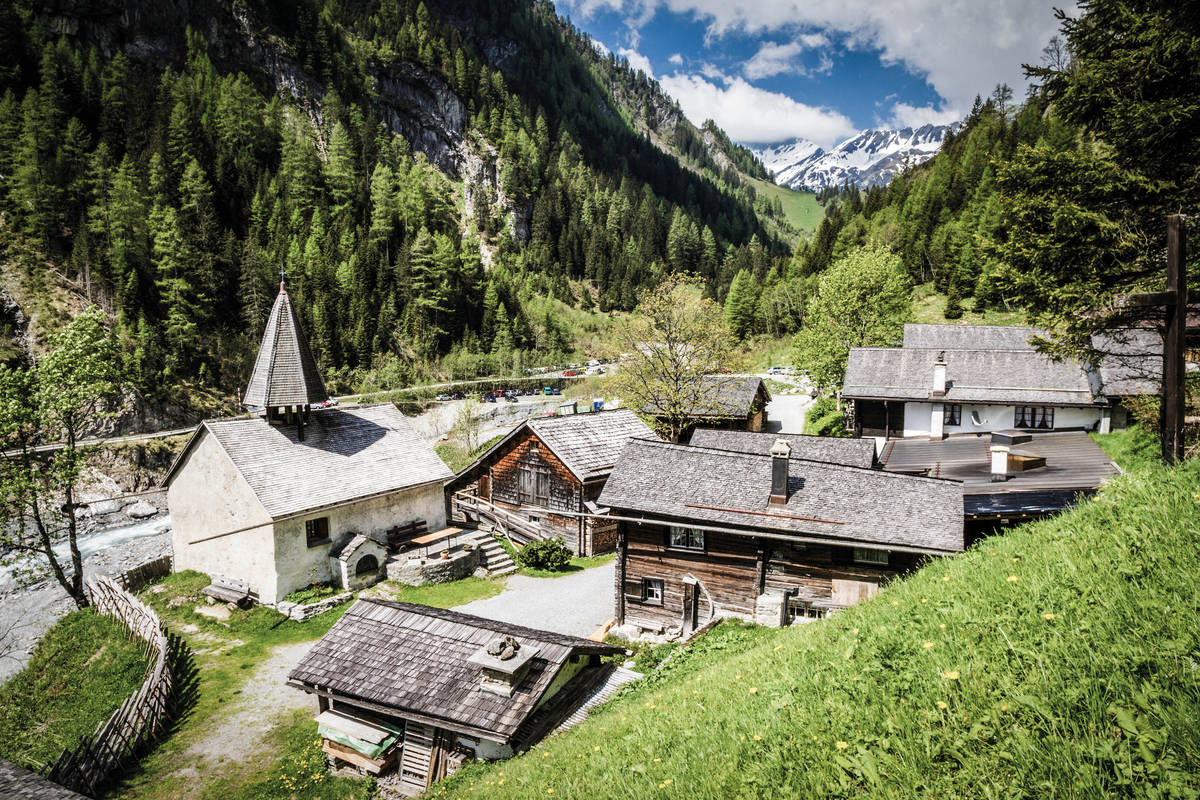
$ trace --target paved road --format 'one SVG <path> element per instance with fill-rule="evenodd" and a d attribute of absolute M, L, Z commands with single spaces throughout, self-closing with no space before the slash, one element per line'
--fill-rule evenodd
<path fill-rule="evenodd" d="M 564 634 L 588 637 L 613 618 L 614 606 L 613 584 L 615 564 L 609 563 L 557 578 L 535 578 L 519 575 L 508 577 L 506 590 L 493 597 L 475 601 L 452 609 L 486 618 Z"/>

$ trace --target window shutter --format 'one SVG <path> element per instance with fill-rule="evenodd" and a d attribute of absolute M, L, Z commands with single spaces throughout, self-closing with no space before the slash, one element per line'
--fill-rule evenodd
<path fill-rule="evenodd" d="M 639 601 L 644 600 L 644 584 L 642 578 L 626 578 L 624 584 L 624 593 L 626 598 Z"/>

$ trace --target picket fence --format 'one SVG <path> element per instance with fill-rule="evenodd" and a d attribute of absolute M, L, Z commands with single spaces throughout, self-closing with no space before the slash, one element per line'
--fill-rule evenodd
<path fill-rule="evenodd" d="M 142 685 L 90 736 L 82 737 L 75 749 L 65 749 L 47 770 L 46 778 L 82 794 L 94 797 L 101 786 L 160 733 L 166 724 L 173 693 L 170 637 L 156 613 L 110 578 L 102 575 L 89 579 L 87 589 L 96 612 L 113 616 L 122 622 L 130 637 L 140 640 L 150 665 Z"/>

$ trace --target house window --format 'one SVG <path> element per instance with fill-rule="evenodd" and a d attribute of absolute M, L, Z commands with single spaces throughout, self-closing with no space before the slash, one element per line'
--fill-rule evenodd
<path fill-rule="evenodd" d="M 788 596 L 786 607 L 786 620 L 788 624 L 798 621 L 803 621 L 823 618 L 826 614 L 825 609 L 813 605 L 810 601 L 801 599 L 795 596 Z"/>
<path fill-rule="evenodd" d="M 308 547 L 314 547 L 328 542 L 329 538 L 329 521 L 328 517 L 323 517 L 305 521 L 306 542 Z"/>
<path fill-rule="evenodd" d="M 519 486 L 519 503 L 523 505 L 533 505 L 545 508 L 549 506 L 549 493 L 550 473 L 547 467 L 528 464 L 521 464 L 519 468 L 518 480 Z"/>
<path fill-rule="evenodd" d="M 882 566 L 887 566 L 889 562 L 889 551 L 859 548 L 853 548 L 853 558 L 856 563 L 867 564 Z"/>
<path fill-rule="evenodd" d="M 1043 406 L 1017 406 L 1015 413 L 1015 427 L 1025 429 L 1054 429 L 1054 408 Z"/>
<path fill-rule="evenodd" d="M 678 526 L 671 526 L 669 531 L 668 542 L 669 547 L 677 549 L 704 550 L 705 546 L 705 538 L 704 531 Z"/>
<path fill-rule="evenodd" d="M 943 407 L 943 425 L 957 426 L 961 424 L 961 404 L 945 404 Z"/>
<path fill-rule="evenodd" d="M 647 578 L 643 580 L 643 590 L 642 592 L 643 602 L 650 605 L 663 605 L 664 580 L 660 579 L 655 579 Z"/>

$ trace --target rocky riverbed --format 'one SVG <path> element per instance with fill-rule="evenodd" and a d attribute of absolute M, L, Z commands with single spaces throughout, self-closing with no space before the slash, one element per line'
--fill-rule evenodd
<path fill-rule="evenodd" d="M 0 683 L 26 665 L 35 643 L 54 622 L 74 608 L 74 603 L 53 578 L 30 586 L 21 586 L 12 568 L 0 568 Z M 152 516 L 136 521 L 124 513 L 104 515 L 122 523 L 83 535 L 78 541 L 84 560 L 84 574 L 118 574 L 146 562 L 171 553 L 170 516 L 156 512 Z"/>

